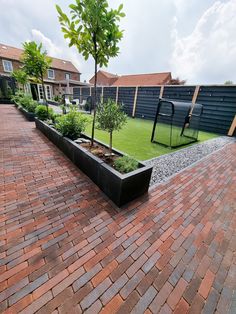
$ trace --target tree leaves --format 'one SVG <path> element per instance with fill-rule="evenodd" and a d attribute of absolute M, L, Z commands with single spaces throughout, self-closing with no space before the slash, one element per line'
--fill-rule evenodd
<path fill-rule="evenodd" d="M 77 0 L 68 6 L 71 10 L 70 16 L 67 16 L 58 5 L 56 5 L 59 21 L 62 27 L 61 28 L 65 38 L 69 39 L 69 46 L 76 46 L 79 51 L 84 57 L 86 61 L 90 55 L 95 59 L 101 67 L 107 65 L 110 57 L 117 56 L 119 49 L 117 45 L 123 36 L 123 31 L 121 31 L 116 23 L 120 18 L 126 15 L 122 12 L 123 4 L 120 5 L 117 10 L 109 9 L 107 0 L 101 0 L 97 1 L 93 0 Z M 95 44 L 99 48 L 95 50 Z M 96 39 L 94 43 L 94 34 Z M 78 24 L 78 27 L 74 26 Z"/>

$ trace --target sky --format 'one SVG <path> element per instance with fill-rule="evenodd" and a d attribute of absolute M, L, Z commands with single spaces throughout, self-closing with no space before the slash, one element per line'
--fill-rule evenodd
<path fill-rule="evenodd" d="M 120 3 L 124 4 L 124 11 L 126 15 L 119 24 L 124 33 L 123 38 L 119 45 L 120 51 L 118 56 L 110 60 L 108 67 L 102 69 L 118 75 L 131 74 L 165 72 L 172 72 L 172 76 L 187 80 L 187 84 L 222 84 L 227 80 L 236 81 L 236 0 L 119 0 L 108 0 L 111 7 L 116 8 Z M 0 42 L 4 44 L 19 47 L 27 40 L 34 40 L 42 43 L 50 56 L 56 57 L 72 61 L 82 74 L 81 81 L 88 80 L 92 77 L 94 69 L 93 59 L 85 61 L 75 48 L 69 48 L 60 29 L 55 4 L 59 4 L 65 12 L 69 12 L 68 6 L 76 0 L 0 0 Z"/>

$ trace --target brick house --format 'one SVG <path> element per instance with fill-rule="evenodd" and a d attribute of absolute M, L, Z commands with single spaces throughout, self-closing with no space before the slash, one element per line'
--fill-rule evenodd
<path fill-rule="evenodd" d="M 100 70 L 98 72 L 97 81 L 97 85 L 100 86 L 148 86 L 167 85 L 171 83 L 172 79 L 171 72 L 157 73 L 144 74 L 128 75 L 124 75 L 120 76 L 116 75 Z M 94 76 L 88 81 L 92 84 L 94 84 Z"/>
<path fill-rule="evenodd" d="M 106 72 L 102 70 L 99 70 L 97 73 L 97 86 L 110 86 L 117 80 L 119 76 L 111 73 Z M 95 76 L 93 76 L 89 81 L 89 83 L 94 85 L 95 80 Z"/>
<path fill-rule="evenodd" d="M 47 74 L 44 79 L 46 94 L 48 100 L 52 100 L 55 95 L 61 95 L 65 93 L 72 94 L 73 92 L 73 87 L 87 85 L 79 81 L 81 74 L 77 68 L 69 61 L 51 57 L 52 59 L 52 63 L 50 69 L 48 69 Z M 23 50 L 18 48 L 0 44 L 0 76 L 11 76 L 12 72 L 20 68 L 22 65 L 21 61 L 20 61 Z M 31 82 L 27 87 L 27 90 L 32 92 L 33 95 L 38 94 L 39 100 L 43 100 L 43 92 L 42 85 Z"/>

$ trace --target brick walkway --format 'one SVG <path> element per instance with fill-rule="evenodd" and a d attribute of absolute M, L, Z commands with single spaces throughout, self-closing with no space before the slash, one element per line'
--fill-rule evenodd
<path fill-rule="evenodd" d="M 0 312 L 13 313 L 122 313 L 184 313 L 188 312 L 193 313 L 236 313 L 236 180 L 236 144 L 232 144 L 203 161 L 193 168 L 186 170 L 150 192 L 149 199 L 145 197 L 133 203 L 121 211 L 111 204 L 99 189 L 41 134 L 34 128 L 34 123 L 26 122 L 13 106 L 4 106 L 0 105 L 0 206 L 1 210 L 0 223 Z"/>

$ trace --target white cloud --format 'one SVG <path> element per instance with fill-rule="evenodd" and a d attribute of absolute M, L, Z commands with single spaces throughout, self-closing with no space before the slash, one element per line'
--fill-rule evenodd
<path fill-rule="evenodd" d="M 116 8 L 120 3 L 124 3 L 125 18 L 121 20 L 121 27 L 124 31 L 124 37 L 119 45 L 120 53 L 117 57 L 110 60 L 107 71 L 120 74 L 146 73 L 164 71 L 173 71 L 175 76 L 188 79 L 188 83 L 194 82 L 221 83 L 229 79 L 236 81 L 235 56 L 235 49 L 236 41 L 234 31 L 236 23 L 236 0 L 148 0 L 144 2 L 140 0 L 109 0 L 110 7 Z M 94 63 L 92 59 L 85 61 L 75 48 L 69 48 L 60 29 L 55 4 L 58 3 L 65 11 L 69 12 L 68 5 L 75 0 L 0 0 L 0 6 L 5 9 L 0 11 L 0 42 L 18 47 L 27 39 L 32 40 L 42 41 L 49 54 L 55 57 L 71 60 L 82 73 L 82 80 L 88 79 L 93 75 Z"/>
<path fill-rule="evenodd" d="M 69 60 L 82 72 L 82 70 L 84 66 L 81 61 L 81 58 L 78 53 L 74 48 L 70 49 L 66 47 L 67 43 L 65 42 L 63 46 L 59 46 L 46 36 L 40 31 L 32 28 L 31 33 L 32 35 L 31 40 L 33 40 L 37 42 L 38 43 L 42 43 L 43 47 L 47 52 L 48 55 L 53 57 L 58 58 Z"/>
<path fill-rule="evenodd" d="M 43 47 L 46 48 L 48 55 L 56 57 L 61 57 L 62 53 L 62 49 L 58 47 L 53 43 L 51 39 L 45 36 L 41 31 L 34 29 L 33 28 L 31 32 L 32 34 L 32 39 L 36 41 L 38 43 L 42 43 Z"/>
<path fill-rule="evenodd" d="M 236 45 L 235 36 L 236 14 L 236 0 L 230 0 L 228 1 L 217 1 L 207 10 L 203 13 L 190 35 L 186 36 L 180 36 L 176 24 L 175 25 L 172 31 L 173 45 L 173 50 L 171 58 L 170 65 L 174 73 L 182 78 L 187 79 L 188 83 L 223 83 L 227 80 L 236 80 Z"/>

